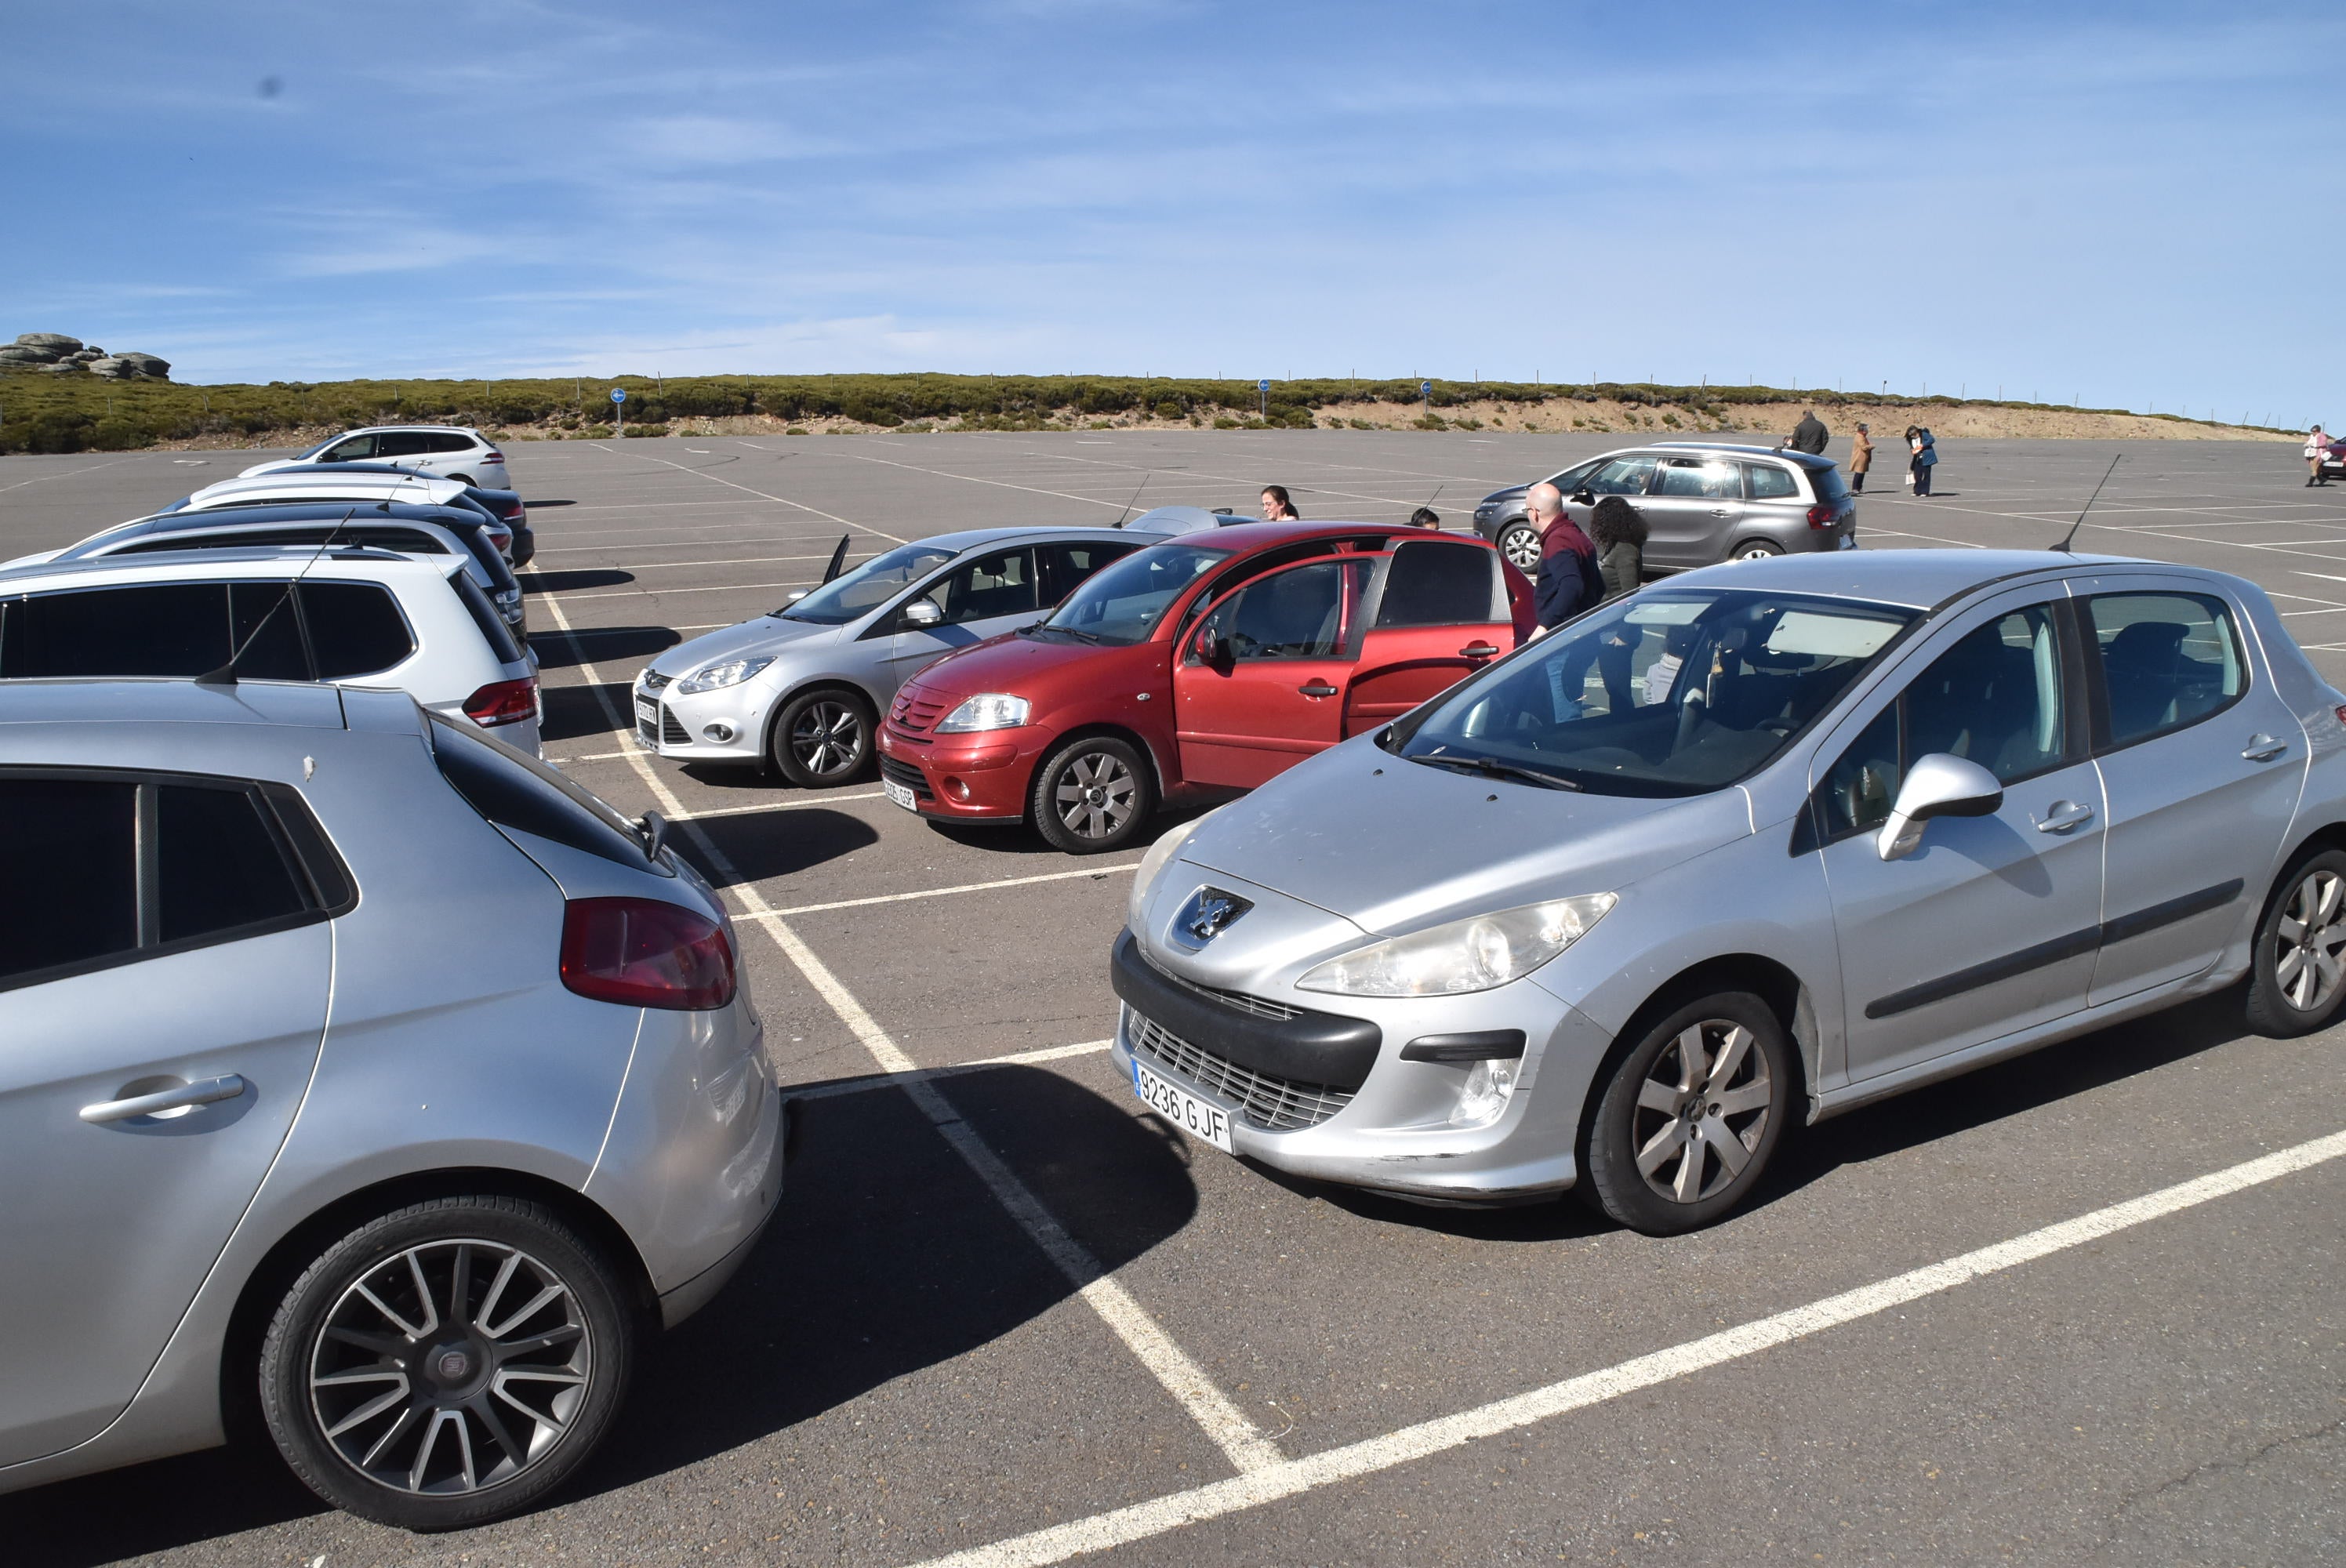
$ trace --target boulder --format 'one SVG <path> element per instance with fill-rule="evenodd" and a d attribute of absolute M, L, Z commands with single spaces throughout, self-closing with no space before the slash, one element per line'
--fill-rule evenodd
<path fill-rule="evenodd" d="M 18 344 L 0 347 L 0 363 L 26 364 L 43 364 L 56 361 L 59 357 L 56 351 L 37 346 Z"/>
<path fill-rule="evenodd" d="M 137 351 L 123 351 L 113 357 L 128 366 L 135 374 L 154 379 L 167 379 L 170 366 L 168 361 L 152 354 Z"/>
<path fill-rule="evenodd" d="M 87 346 L 66 357 L 85 363 L 106 356 L 105 351 L 95 346 Z"/>
<path fill-rule="evenodd" d="M 68 359 L 51 363 L 32 367 L 46 373 L 77 373 L 85 371 L 87 366 L 76 360 Z"/>
<path fill-rule="evenodd" d="M 117 357 L 109 356 L 88 363 L 86 368 L 94 374 L 111 379 L 134 379 L 138 373 L 128 362 Z"/>
<path fill-rule="evenodd" d="M 81 341 L 64 334 L 36 332 L 19 334 L 15 341 L 16 346 L 52 350 L 51 357 L 77 351 L 84 347 Z"/>

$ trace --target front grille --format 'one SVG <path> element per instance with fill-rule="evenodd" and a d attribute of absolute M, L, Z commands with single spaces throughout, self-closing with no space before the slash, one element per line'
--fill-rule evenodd
<path fill-rule="evenodd" d="M 917 800 L 933 800 L 934 795 L 923 773 L 917 768 L 884 754 L 880 757 L 880 770 L 883 779 L 909 789 Z"/>
<path fill-rule="evenodd" d="M 1350 1104 L 1354 1095 L 1331 1086 L 1290 1080 L 1252 1070 L 1189 1044 L 1136 1011 L 1128 1010 L 1130 1041 L 1137 1053 L 1202 1088 L 1238 1105 L 1241 1117 L 1254 1126 L 1271 1131 L 1299 1130 L 1324 1123 Z"/>
<path fill-rule="evenodd" d="M 1137 948 L 1142 960 L 1156 973 L 1175 985 L 1197 994 L 1206 996 L 1256 1016 L 1279 1021 L 1289 1021 L 1298 1016 L 1300 1010 L 1280 1003 L 1240 993 L 1205 986 L 1167 970 L 1142 948 Z"/>
<path fill-rule="evenodd" d="M 690 736 L 683 724 L 669 708 L 660 705 L 661 737 L 664 743 L 674 747 L 690 744 Z"/>
<path fill-rule="evenodd" d="M 945 704 L 927 700 L 916 696 L 909 688 L 899 693 L 890 711 L 890 719 L 903 729 L 916 733 L 924 733 L 930 729 L 945 709 Z"/>

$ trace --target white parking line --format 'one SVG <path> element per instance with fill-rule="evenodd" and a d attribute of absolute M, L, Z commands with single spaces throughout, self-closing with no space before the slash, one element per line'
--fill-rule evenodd
<path fill-rule="evenodd" d="M 780 918 L 852 908 L 913 901 L 1005 888 L 1086 878 L 1102 881 L 1109 874 L 1137 871 L 1139 861 L 1089 868 L 931 889 L 769 910 L 757 918 Z"/>
<path fill-rule="evenodd" d="M 756 814 L 763 812 L 801 809 L 826 806 L 835 801 L 850 801 L 884 799 L 884 790 L 864 791 L 815 796 L 811 798 L 748 806 L 688 812 L 680 820 L 702 820 L 717 818 Z M 624 756 L 628 754 L 621 752 L 609 755 Z"/>
<path fill-rule="evenodd" d="M 828 519 L 847 527 L 859 528 L 901 544 L 908 543 L 905 539 L 862 524 L 855 524 L 822 510 L 754 488 L 699 469 L 641 453 L 630 452 L 620 455 L 634 456 L 720 484 L 753 495 Z M 600 449 L 608 452 L 614 450 L 598 443 L 592 443 Z"/>
<path fill-rule="evenodd" d="M 902 1089 L 1097 1315 L 1243 1475 L 1281 1465 L 1285 1458 L 1090 1253 L 1058 1224 L 1035 1196 L 930 1083 L 916 1077 L 904 1079 Z M 749 918 L 764 921 L 763 928 L 885 1072 L 911 1073 L 916 1065 L 787 922 L 779 920 L 754 883 L 745 879 L 689 815 L 637 747 L 625 755 L 652 794 L 709 859 Z M 575 640 L 580 668 L 615 729 L 627 729 L 601 677 Z M 548 606 L 560 629 L 570 630 L 558 605 Z"/>
<path fill-rule="evenodd" d="M 902 1087 L 908 1080 L 928 1080 L 956 1075 L 1005 1065 L 1025 1065 L 1107 1052 L 1114 1042 L 1105 1039 L 1076 1044 L 1050 1047 L 931 1068 L 917 1068 L 903 1074 L 884 1074 L 815 1084 L 805 1088 L 784 1088 L 780 1091 L 785 1097 L 805 1100 L 830 1098 L 882 1089 Z"/>
<path fill-rule="evenodd" d="M 1039 1568 L 1382 1471 L 1748 1357 L 1903 1305 L 2346 1156 L 2346 1133 L 2338 1133 L 1732 1329 L 1445 1417 L 1229 1479 L 929 1561 L 918 1568 Z"/>
<path fill-rule="evenodd" d="M 550 606 L 556 599 L 574 600 L 639 596 L 657 596 L 663 595 L 816 586 L 816 583 L 802 581 L 768 583 L 734 584 L 674 588 L 653 588 L 633 587 L 623 589 L 570 592 L 538 590 L 535 596 Z"/>

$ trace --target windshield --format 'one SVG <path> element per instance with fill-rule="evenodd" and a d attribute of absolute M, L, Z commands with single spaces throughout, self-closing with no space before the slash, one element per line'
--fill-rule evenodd
<path fill-rule="evenodd" d="M 1178 595 L 1209 569 L 1232 555 L 1232 550 L 1161 543 L 1140 550 L 1087 577 L 1043 624 L 1043 630 L 1063 632 L 1086 641 L 1131 646 L 1146 639 Z"/>
<path fill-rule="evenodd" d="M 1761 591 L 1647 590 L 1572 623 L 1433 705 L 1394 745 L 1402 756 L 1429 765 L 1524 775 L 1602 794 L 1691 796 L 1737 782 L 1769 763 L 1798 731 L 1835 700 L 1915 615 L 1908 610 Z"/>
<path fill-rule="evenodd" d="M 831 626 L 842 625 L 860 617 L 954 557 L 956 551 L 914 543 L 874 557 L 772 614 L 780 618 Z"/>

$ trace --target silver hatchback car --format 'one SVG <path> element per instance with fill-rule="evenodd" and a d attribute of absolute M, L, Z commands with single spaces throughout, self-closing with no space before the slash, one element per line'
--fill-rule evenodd
<path fill-rule="evenodd" d="M 789 781 L 803 787 L 834 786 L 856 775 L 870 760 L 877 722 L 906 679 L 935 659 L 1037 619 L 1098 568 L 1166 535 L 1140 529 L 1021 527 L 972 529 L 918 540 L 873 557 L 764 616 L 692 639 L 662 653 L 639 674 L 633 695 L 640 740 L 661 756 L 685 761 L 770 762 Z"/>
<path fill-rule="evenodd" d="M 1567 468 L 1547 478 L 1564 494 L 1566 513 L 1585 528 L 1599 498 L 1621 495 L 1638 510 L 1649 531 L 1643 555 L 1648 575 L 1685 571 L 1727 561 L 1849 549 L 1856 547 L 1856 503 L 1832 460 L 1778 447 L 1686 440 L 1607 453 Z M 1525 484 L 1493 493 L 1477 505 L 1474 527 L 1525 573 L 1535 572 L 1541 553 L 1539 536 L 1525 518 Z"/>
<path fill-rule="evenodd" d="M 2152 562 L 2045 553 L 1921 551 L 1801 557 L 1696 572 L 1609 603 L 1385 727 L 1333 748 L 1158 843 L 1139 870 L 1111 973 L 1123 1005 L 1115 1052 L 1144 1099 L 1208 1142 L 1279 1169 L 1437 1202 L 1518 1201 L 1576 1187 L 1618 1222 L 1658 1235 L 1708 1224 L 1749 1195 L 1788 1128 L 2239 982 L 2252 1028 L 2289 1035 L 2330 1023 L 2346 995 L 2346 697 L 2318 676 L 2259 588 L 2223 574 Z"/>
<path fill-rule="evenodd" d="M 257 1414 L 296 1473 L 332 1504 L 413 1530 L 470 1525 L 527 1507 L 573 1471 L 613 1426 L 644 1333 L 692 1313 L 730 1276 L 772 1213 L 781 1180 L 781 1117 L 723 906 L 689 866 L 555 771 L 397 693 L 263 682 L 36 681 L 0 687 L 0 809 L 13 825 L 0 869 L 0 1492 L 212 1445 L 241 1414 Z"/>

